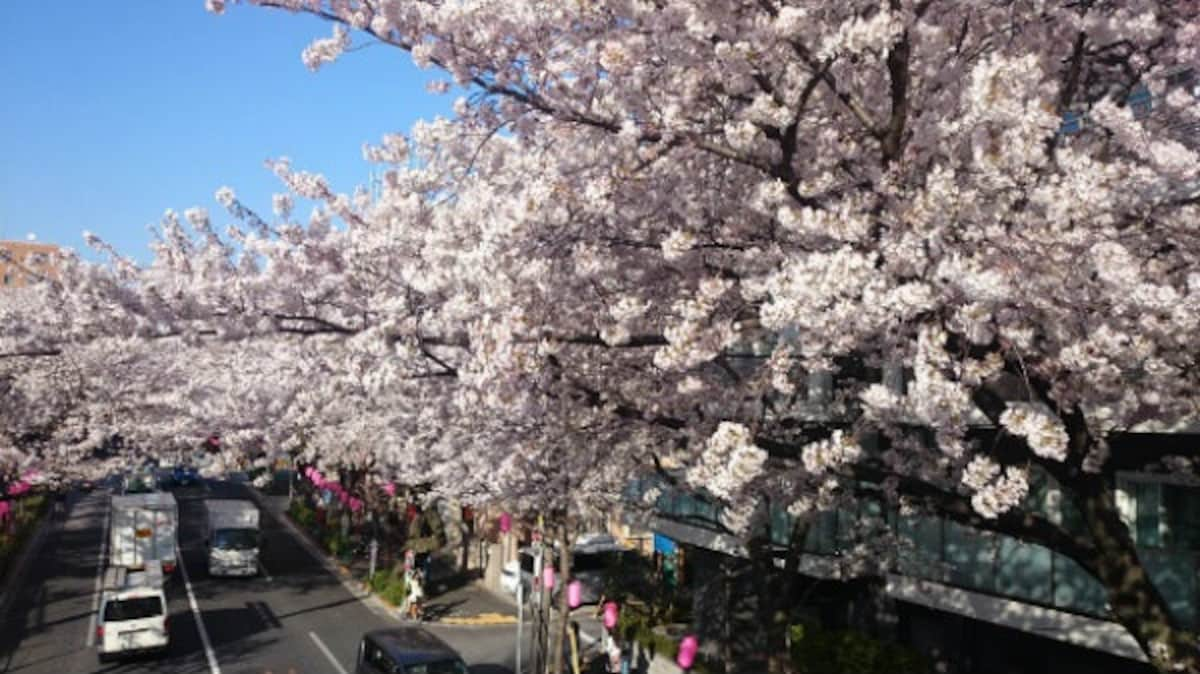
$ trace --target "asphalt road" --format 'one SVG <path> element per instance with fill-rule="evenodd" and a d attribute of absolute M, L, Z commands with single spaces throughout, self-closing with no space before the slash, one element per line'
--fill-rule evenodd
<path fill-rule="evenodd" d="M 253 578 L 208 578 L 203 558 L 204 516 L 202 501 L 206 496 L 243 496 L 242 486 L 215 482 L 209 486 L 176 489 L 181 518 L 179 540 L 185 570 L 210 647 L 206 648 L 180 571 L 167 584 L 171 641 L 168 656 L 100 664 L 88 638 L 92 631 L 107 492 L 97 491 L 74 503 L 65 522 L 55 523 L 0 633 L 0 671 L 27 674 L 61 674 L 158 672 L 212 674 L 351 674 L 354 670 L 356 650 L 363 631 L 400 624 L 369 609 L 352 596 L 288 531 L 264 512 L 265 546 L 262 553 L 263 573 Z M 515 626 L 434 626 L 429 627 L 458 649 L 475 674 L 499 674 L 512 671 Z"/>

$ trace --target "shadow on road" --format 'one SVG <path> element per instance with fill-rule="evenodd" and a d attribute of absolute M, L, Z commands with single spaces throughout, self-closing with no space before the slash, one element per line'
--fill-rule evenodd
<path fill-rule="evenodd" d="M 435 622 L 451 615 L 456 608 L 466 603 L 466 599 L 448 602 L 427 602 L 424 608 L 424 616 L 426 620 Z"/>
<path fill-rule="evenodd" d="M 359 600 L 353 596 L 349 596 L 339 600 L 297 610 L 286 613 L 274 615 L 277 620 L 281 620 L 299 615 L 317 612 L 356 602 Z"/>

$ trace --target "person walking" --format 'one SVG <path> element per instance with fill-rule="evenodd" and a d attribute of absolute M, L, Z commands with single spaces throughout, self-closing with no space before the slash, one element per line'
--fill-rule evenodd
<path fill-rule="evenodd" d="M 412 620 L 419 621 L 423 619 L 423 609 L 422 604 L 424 597 L 424 591 L 421 571 L 414 569 L 411 573 L 406 587 L 407 591 L 406 599 L 407 617 Z"/>

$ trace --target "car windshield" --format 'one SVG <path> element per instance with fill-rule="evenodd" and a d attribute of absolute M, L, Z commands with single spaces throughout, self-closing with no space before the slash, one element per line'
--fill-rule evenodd
<path fill-rule="evenodd" d="M 213 534 L 212 546 L 217 549 L 228 550 L 246 550 L 258 548 L 258 532 L 253 529 L 219 529 Z"/>
<path fill-rule="evenodd" d="M 572 570 L 577 573 L 590 572 L 602 572 L 619 563 L 621 559 L 621 551 L 577 554 L 573 555 L 572 564 Z"/>
<path fill-rule="evenodd" d="M 153 491 L 152 481 L 147 478 L 139 477 L 137 478 L 131 478 L 128 482 L 125 489 L 125 493 L 130 494 L 134 494 L 149 493 Z"/>
<path fill-rule="evenodd" d="M 468 669 L 462 661 L 456 660 L 446 660 L 433 662 L 407 665 L 403 669 L 404 674 L 468 674 Z"/>
<path fill-rule="evenodd" d="M 155 596 L 139 597 L 120 600 L 112 600 L 106 603 L 103 615 L 103 621 L 109 622 L 141 619 L 162 616 L 164 611 L 161 599 Z"/>

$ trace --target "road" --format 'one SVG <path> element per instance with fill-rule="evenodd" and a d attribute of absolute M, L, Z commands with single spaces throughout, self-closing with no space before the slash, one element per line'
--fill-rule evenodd
<path fill-rule="evenodd" d="M 67 519 L 54 525 L 0 633 L 0 671 L 27 674 L 60 674 L 160 672 L 210 674 L 352 674 L 358 641 L 364 631 L 400 624 L 369 609 L 340 584 L 287 530 L 264 512 L 263 573 L 254 578 L 208 578 L 205 570 L 203 497 L 241 496 L 244 486 L 216 483 L 199 487 L 178 489 L 182 561 L 201 620 L 199 626 L 180 571 L 167 584 L 171 641 L 168 656 L 100 664 L 91 645 L 102 539 L 108 495 L 100 490 L 73 503 Z M 434 626 L 429 627 L 458 649 L 475 674 L 499 674 L 512 671 L 514 626 Z M 211 648 L 207 648 L 201 633 L 202 625 Z"/>

